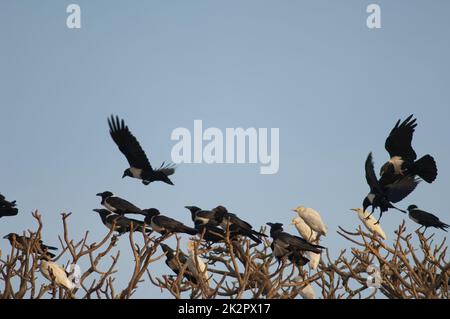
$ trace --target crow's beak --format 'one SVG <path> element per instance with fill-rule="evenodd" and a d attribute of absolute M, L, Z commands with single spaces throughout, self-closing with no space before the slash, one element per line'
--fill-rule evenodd
<path fill-rule="evenodd" d="M 102 193 L 97 193 L 96 196 L 102 196 Z"/>
<path fill-rule="evenodd" d="M 4 239 L 8 239 L 8 235 L 6 235 L 2 238 Z"/>
<path fill-rule="evenodd" d="M 266 225 L 271 226 L 273 226 L 273 223 L 269 222 L 267 223 L 266 224 Z"/>
<path fill-rule="evenodd" d="M 93 209 L 94 212 L 100 213 L 101 209 Z"/>
<path fill-rule="evenodd" d="M 123 173 L 122 178 L 124 178 L 128 175 L 126 173 Z"/>

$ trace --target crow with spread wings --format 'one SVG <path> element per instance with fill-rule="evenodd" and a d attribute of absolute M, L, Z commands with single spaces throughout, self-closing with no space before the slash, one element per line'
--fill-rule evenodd
<path fill-rule="evenodd" d="M 414 132 L 417 125 L 416 120 L 412 114 L 401 123 L 399 119 L 386 140 L 385 147 L 391 157 L 389 161 L 382 166 L 380 172 L 382 183 L 392 183 L 404 176 L 419 177 L 429 183 L 431 183 L 437 178 L 437 168 L 434 158 L 428 154 L 417 160 L 417 156 L 416 153 L 412 147 L 412 141 Z"/>
<path fill-rule="evenodd" d="M 406 211 L 400 209 L 391 204 L 399 202 L 412 193 L 420 181 L 420 180 L 413 176 L 407 175 L 402 175 L 394 181 L 387 181 L 382 178 L 378 180 L 375 173 L 373 160 L 372 157 L 372 153 L 369 153 L 365 163 L 365 168 L 366 180 L 370 188 L 370 192 L 365 198 L 363 202 L 363 207 L 364 211 L 371 206 L 372 210 L 368 218 L 371 216 L 376 208 L 380 208 L 380 216 L 376 224 L 378 224 L 384 212 L 391 208 L 398 210 L 406 214 Z"/>
<path fill-rule="evenodd" d="M 175 173 L 175 168 L 173 164 L 165 165 L 164 161 L 158 169 L 153 169 L 145 153 L 136 138 L 132 134 L 125 124 L 124 119 L 120 120 L 118 116 L 114 117 L 113 115 L 108 120 L 110 130 L 110 134 L 112 138 L 117 145 L 119 149 L 126 157 L 129 163 L 130 167 L 125 170 L 122 177 L 130 177 L 140 179 L 145 186 L 155 181 L 161 181 L 168 184 L 173 185 L 173 182 L 167 177 Z"/>

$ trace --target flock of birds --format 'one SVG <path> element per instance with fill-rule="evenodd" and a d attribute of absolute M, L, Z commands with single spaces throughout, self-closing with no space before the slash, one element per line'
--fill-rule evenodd
<path fill-rule="evenodd" d="M 410 219 L 426 228 L 433 227 L 447 231 L 448 225 L 440 221 L 438 217 L 420 209 L 415 205 L 409 205 L 406 211 L 394 206 L 411 194 L 422 180 L 430 184 L 437 178 L 437 166 L 432 156 L 428 154 L 418 159 L 412 145 L 413 136 L 417 123 L 412 114 L 402 122 L 398 121 L 386 139 L 385 147 L 391 158 L 381 167 L 379 179 L 375 172 L 372 153 L 369 154 L 365 163 L 365 176 L 371 192 L 363 199 L 363 207 L 353 209 L 367 229 L 386 240 L 386 235 L 380 225 L 381 216 L 391 208 L 409 214 Z M 142 209 L 109 191 L 105 191 L 97 194 L 101 199 L 101 204 L 104 208 L 93 209 L 100 217 L 104 225 L 121 235 L 130 231 L 157 232 L 163 235 L 181 233 L 197 236 L 202 240 L 211 243 L 220 243 L 227 240 L 227 234 L 230 240 L 246 237 L 259 245 L 267 235 L 253 229 L 252 225 L 220 205 L 210 210 L 192 206 L 184 207 L 190 212 L 193 226 L 188 226 L 170 217 L 164 215 L 156 208 Z M 319 213 L 311 208 L 300 206 L 292 210 L 298 215 L 292 221 L 300 236 L 293 235 L 283 231 L 283 223 L 267 223 L 270 229 L 272 255 L 280 262 L 286 259 L 298 266 L 308 265 L 315 270 L 319 264 L 321 252 L 325 248 L 320 245 L 320 238 L 327 235 L 327 228 Z M 163 163 L 157 170 L 153 168 L 138 141 L 125 124 L 124 120 L 112 116 L 108 120 L 111 137 L 126 158 L 130 167 L 123 172 L 122 178 L 129 177 L 141 180 L 144 185 L 159 181 L 173 185 L 169 177 L 175 173 L 175 165 Z M 166 264 L 177 274 L 185 267 L 185 279 L 196 283 L 200 275 L 205 276 L 206 264 L 193 253 L 193 242 L 189 241 L 188 247 L 189 255 L 174 249 L 165 244 L 160 245 L 166 257 Z M 57 249 L 39 241 L 32 244 L 31 251 L 42 256 L 41 270 L 45 277 L 50 279 L 50 272 L 53 276 L 60 275 L 56 280 L 58 284 L 69 289 L 73 288 L 73 284 L 64 276 L 65 270 L 50 260 L 56 255 L 48 251 Z M 8 201 L 0 193 L 0 217 L 17 215 L 16 201 Z M 30 246 L 30 238 L 13 233 L 4 236 L 16 249 L 23 250 Z M 379 218 L 375 219 L 372 214 L 378 208 L 380 212 Z M 139 220 L 128 217 L 131 215 L 144 216 Z M 366 211 L 371 206 L 371 212 Z"/>

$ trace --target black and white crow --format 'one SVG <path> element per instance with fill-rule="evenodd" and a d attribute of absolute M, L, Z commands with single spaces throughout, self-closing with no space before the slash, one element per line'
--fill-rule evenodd
<path fill-rule="evenodd" d="M 267 223 L 267 225 L 271 227 L 270 232 L 270 236 L 272 237 L 272 241 L 271 248 L 273 252 L 274 257 L 280 262 L 284 258 L 288 258 L 292 262 L 299 266 L 302 266 L 309 262 L 308 258 L 303 257 L 302 252 L 307 251 L 313 252 L 319 254 L 324 247 L 319 245 L 312 244 L 300 237 L 289 234 L 283 231 L 283 224 L 279 223 Z"/>
<path fill-rule="evenodd" d="M 98 213 L 103 223 L 108 229 L 112 229 L 114 222 L 115 224 L 114 231 L 118 232 L 119 236 L 132 230 L 131 226 L 133 225 L 133 231 L 137 231 L 142 232 L 144 224 L 142 221 L 137 220 L 128 218 L 122 215 L 117 214 L 105 209 L 93 209 L 93 211 Z M 146 232 L 151 232 L 151 229 L 145 229 Z"/>
<path fill-rule="evenodd" d="M 146 215 L 145 219 L 145 223 L 151 226 L 153 230 L 163 235 L 170 233 L 184 233 L 188 234 L 193 235 L 197 234 L 197 230 L 193 228 L 189 227 L 178 221 L 169 217 L 161 215 L 159 210 L 155 208 L 151 208 L 143 210 L 145 215 Z"/>
<path fill-rule="evenodd" d="M 0 218 L 3 217 L 10 216 L 14 216 L 18 214 L 18 209 L 14 206 L 16 206 L 16 201 L 13 201 L 11 202 L 5 199 L 5 198 L 1 193 L 0 196 Z"/>
<path fill-rule="evenodd" d="M 185 206 L 185 208 L 186 208 L 190 211 L 192 220 L 193 221 L 195 225 L 201 224 L 202 225 L 219 226 L 221 222 L 216 219 L 217 217 L 215 212 L 210 210 L 204 210 L 196 206 Z"/>
<path fill-rule="evenodd" d="M 102 198 L 101 203 L 105 208 L 114 213 L 122 215 L 125 214 L 140 214 L 144 215 L 143 211 L 139 208 L 133 204 L 121 198 L 116 196 L 110 191 L 106 191 L 101 193 L 96 194 L 96 196 L 100 196 Z"/>
<path fill-rule="evenodd" d="M 267 237 L 267 235 L 256 231 L 252 229 L 254 227 L 247 222 L 241 219 L 236 215 L 229 212 L 224 206 L 220 206 L 220 205 L 212 210 L 215 214 L 215 220 L 218 221 L 223 229 L 226 230 L 228 226 L 231 233 L 240 235 L 248 237 L 258 244 L 262 242 L 260 237 Z"/>
<path fill-rule="evenodd" d="M 161 181 L 171 185 L 173 185 L 172 181 L 167 177 L 175 173 L 175 168 L 173 164 L 165 165 L 164 161 L 158 169 L 154 170 L 151 165 L 145 153 L 136 138 L 134 137 L 125 124 L 123 119 L 121 120 L 117 117 L 112 116 L 108 121 L 110 130 L 110 134 L 112 138 L 117 145 L 119 149 L 126 157 L 129 163 L 130 167 L 125 170 L 122 177 L 123 178 L 127 176 L 130 177 L 140 179 L 145 186 L 155 181 Z"/>
<path fill-rule="evenodd" d="M 365 163 L 366 180 L 370 188 L 370 193 L 365 198 L 363 202 L 363 209 L 365 212 L 368 207 L 372 206 L 371 216 L 376 208 L 380 208 L 380 216 L 376 224 L 378 224 L 384 212 L 388 211 L 389 207 L 400 211 L 406 214 L 406 211 L 400 209 L 391 204 L 399 202 L 410 194 L 415 189 L 419 182 L 419 180 L 413 176 L 407 175 L 402 176 L 393 182 L 385 185 L 382 180 L 379 181 L 376 176 L 372 157 L 372 153 L 369 153 Z"/>
<path fill-rule="evenodd" d="M 21 236 L 15 233 L 10 233 L 2 238 L 8 239 L 11 245 L 15 248 L 24 252 L 26 252 L 29 246 L 31 253 L 36 253 L 44 256 L 48 258 L 52 258 L 56 256 L 48 250 L 57 250 L 57 248 L 43 244 L 42 240 L 35 240 L 25 236 Z"/>
<path fill-rule="evenodd" d="M 408 207 L 409 217 L 410 219 L 417 223 L 421 225 L 421 227 L 417 230 L 419 230 L 423 227 L 425 227 L 424 234 L 428 227 L 433 227 L 438 228 L 447 232 L 447 228 L 449 228 L 450 226 L 440 221 L 438 217 L 430 213 L 421 210 L 415 205 L 411 205 Z"/>
<path fill-rule="evenodd" d="M 163 243 L 159 244 L 166 256 L 166 260 L 165 262 L 168 267 L 178 276 L 184 267 L 184 271 L 183 276 L 188 280 L 197 285 L 197 280 L 189 270 L 187 266 L 188 259 L 187 255 L 180 250 L 178 252 L 167 245 Z"/>
<path fill-rule="evenodd" d="M 437 167 L 434 158 L 428 154 L 416 161 L 417 157 L 416 153 L 412 147 L 412 141 L 414 132 L 417 125 L 416 120 L 411 114 L 407 119 L 405 119 L 401 124 L 399 119 L 386 140 L 385 147 L 389 154 L 391 159 L 381 167 L 380 174 L 383 179 L 388 179 L 391 183 L 395 177 L 400 178 L 403 176 L 419 177 L 429 183 L 431 183 L 437 178 Z"/>

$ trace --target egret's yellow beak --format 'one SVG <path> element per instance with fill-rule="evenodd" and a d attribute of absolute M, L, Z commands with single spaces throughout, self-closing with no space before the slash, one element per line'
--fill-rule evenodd
<path fill-rule="evenodd" d="M 358 212 L 358 210 L 359 209 L 355 208 L 350 209 L 353 211 Z"/>

